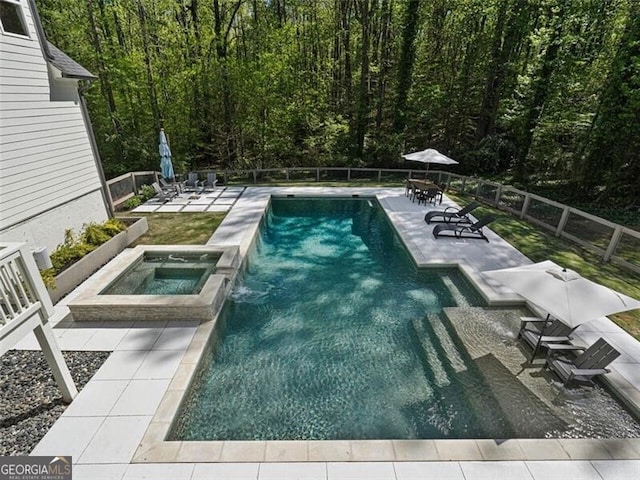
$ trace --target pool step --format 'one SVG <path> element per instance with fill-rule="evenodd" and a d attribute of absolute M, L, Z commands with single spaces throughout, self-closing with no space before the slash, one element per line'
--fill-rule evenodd
<path fill-rule="evenodd" d="M 412 320 L 412 325 L 418 342 L 421 347 L 422 352 L 424 356 L 424 364 L 432 374 L 435 382 L 436 386 L 441 387 L 447 386 L 451 383 L 447 375 L 445 368 L 435 347 L 431 340 L 432 336 L 430 331 L 431 329 L 428 318 L 420 319 L 416 318 Z"/>

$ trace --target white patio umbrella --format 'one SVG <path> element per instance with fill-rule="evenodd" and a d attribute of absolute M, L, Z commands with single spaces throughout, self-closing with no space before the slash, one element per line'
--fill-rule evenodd
<path fill-rule="evenodd" d="M 551 261 L 546 261 L 535 264 L 512 268 L 483 272 L 486 277 L 497 281 L 519 294 L 548 313 L 547 320 L 552 316 L 575 328 L 581 324 L 611 314 L 640 308 L 640 301 L 584 278 L 574 271 L 563 268 Z"/>
<path fill-rule="evenodd" d="M 414 161 L 424 163 L 427 165 L 427 171 L 428 173 L 429 164 L 433 163 L 437 164 L 448 165 L 455 165 L 460 163 L 456 161 L 434 149 L 429 148 L 425 150 L 402 155 L 403 158 L 410 161 Z"/>
<path fill-rule="evenodd" d="M 584 278 L 574 271 L 562 268 L 550 260 L 534 264 L 512 268 L 483 272 L 486 277 L 496 280 L 541 308 L 554 317 L 563 321 L 571 327 L 576 327 L 583 323 L 611 314 L 640 308 L 640 301 Z"/>

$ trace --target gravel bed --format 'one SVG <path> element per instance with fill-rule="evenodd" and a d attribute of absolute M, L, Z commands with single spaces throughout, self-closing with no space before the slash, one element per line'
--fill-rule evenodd
<path fill-rule="evenodd" d="M 28 455 L 68 406 L 63 401 L 52 373 L 41 351 L 24 351 L 12 350 L 0 357 L 0 456 L 17 455 Z M 78 390 L 82 389 L 112 352 L 77 352 L 62 352 Z"/>

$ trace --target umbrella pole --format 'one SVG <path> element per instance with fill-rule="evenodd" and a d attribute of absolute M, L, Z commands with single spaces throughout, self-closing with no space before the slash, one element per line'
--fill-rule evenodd
<path fill-rule="evenodd" d="M 538 341 L 533 351 L 532 358 L 531 356 L 530 363 L 534 363 L 533 362 L 541 344 L 544 331 L 550 319 L 550 314 L 547 314 L 547 316 L 543 325 L 542 329 L 541 329 Z"/>

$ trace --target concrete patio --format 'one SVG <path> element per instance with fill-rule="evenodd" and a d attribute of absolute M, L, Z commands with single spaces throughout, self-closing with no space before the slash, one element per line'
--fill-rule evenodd
<path fill-rule="evenodd" d="M 161 442 L 168 427 L 168 412 L 184 392 L 212 326 L 184 320 L 173 322 L 126 322 L 80 323 L 67 320 L 67 303 L 88 287 L 102 283 L 103 272 L 98 272 L 58 305 L 58 323 L 54 329 L 63 350 L 108 350 L 114 352 L 31 454 L 35 455 L 73 455 L 75 479 L 126 479 L 149 478 L 194 479 L 336 479 L 359 478 L 393 480 L 428 478 L 469 480 L 489 478 L 530 479 L 578 478 L 608 480 L 640 477 L 640 439 L 559 439 L 408 441 L 278 442 L 220 442 L 219 449 L 196 442 Z M 489 230 L 489 242 L 459 239 L 434 239 L 422 216 L 428 208 L 411 202 L 400 188 L 255 187 L 249 188 L 229 187 L 213 198 L 187 198 L 156 206 L 143 205 L 136 211 L 211 211 L 228 206 L 226 218 L 207 244 L 221 246 L 239 246 L 241 257 L 249 253 L 265 209 L 271 196 L 376 196 L 417 264 L 422 267 L 458 265 L 467 277 L 479 286 L 484 297 L 493 304 L 511 304 L 519 298 L 502 287 L 485 283 L 481 271 L 527 264 L 531 261 Z M 588 345 L 601 335 L 622 352 L 607 380 L 630 402 L 640 406 L 640 343 L 604 317 L 579 327 L 575 341 Z M 322 449 L 337 449 L 342 461 L 323 461 Z M 19 348 L 36 348 L 32 335 L 21 342 Z M 452 204 L 446 197 L 439 209 Z M 302 455 L 305 462 L 290 463 Z M 204 451 L 209 461 L 201 460 Z"/>

